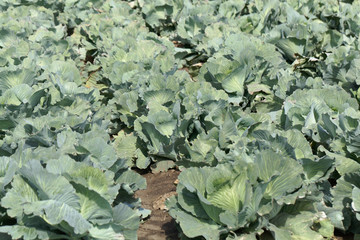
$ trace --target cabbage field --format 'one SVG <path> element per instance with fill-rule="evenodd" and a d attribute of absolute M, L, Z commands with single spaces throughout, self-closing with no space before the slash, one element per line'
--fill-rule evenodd
<path fill-rule="evenodd" d="M 137 240 L 139 226 L 151 216 L 151 211 L 143 207 L 141 199 L 134 197 L 134 193 L 147 187 L 143 172 L 181 171 L 177 181 L 176 194 L 166 199 L 166 210 L 177 223 L 180 240 L 320 240 L 347 236 L 360 240 L 360 1 L 354 0 L 47 0 L 0 0 L 0 239 Z"/>

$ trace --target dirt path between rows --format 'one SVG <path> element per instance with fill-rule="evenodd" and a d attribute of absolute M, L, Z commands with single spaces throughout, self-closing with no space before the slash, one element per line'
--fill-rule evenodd
<path fill-rule="evenodd" d="M 157 174 L 147 173 L 142 176 L 146 178 L 147 184 L 147 189 L 145 190 L 137 191 L 134 197 L 141 198 L 142 202 L 142 207 L 151 210 L 152 212 L 149 219 L 147 219 L 144 223 L 140 225 L 138 232 L 138 240 L 178 240 L 178 232 L 175 225 L 175 221 L 170 217 L 165 208 L 165 200 L 176 193 L 176 185 L 174 184 L 180 172 L 175 170 L 170 170 L 166 172 L 155 173 Z"/>

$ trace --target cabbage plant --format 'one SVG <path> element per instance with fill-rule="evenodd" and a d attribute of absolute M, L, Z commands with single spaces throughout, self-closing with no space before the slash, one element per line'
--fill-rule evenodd
<path fill-rule="evenodd" d="M 315 179 L 308 166 L 317 167 L 323 174 L 328 169 L 322 160 L 318 161 L 306 160 L 302 163 L 268 149 L 255 154 L 253 163 L 238 162 L 231 164 L 221 164 L 215 167 L 191 168 L 187 169 L 180 174 L 177 189 L 178 195 L 168 200 L 167 205 L 169 209 L 169 214 L 179 223 L 184 235 L 189 238 L 202 237 L 209 240 L 214 239 L 262 239 L 324 239 L 333 235 L 334 228 L 325 212 L 319 210 L 318 202 L 321 198 L 321 194 L 311 182 Z M 310 194 L 320 194 L 318 198 L 311 197 Z M 324 176 L 320 175 L 316 176 L 317 180 Z"/>

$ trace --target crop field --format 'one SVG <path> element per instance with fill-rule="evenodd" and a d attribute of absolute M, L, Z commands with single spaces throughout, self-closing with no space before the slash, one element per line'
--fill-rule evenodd
<path fill-rule="evenodd" d="M 18 239 L 23 240 L 67 239 L 73 240 L 360 240 L 360 0 L 62 0 L 0 0 L 0 240 Z"/>

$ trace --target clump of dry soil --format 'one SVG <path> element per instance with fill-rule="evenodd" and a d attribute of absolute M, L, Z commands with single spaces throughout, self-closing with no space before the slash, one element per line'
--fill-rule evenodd
<path fill-rule="evenodd" d="M 145 222 L 140 225 L 138 232 L 138 240 L 178 240 L 178 232 L 176 228 L 175 222 L 170 216 L 167 212 L 165 206 L 165 200 L 169 197 L 176 194 L 176 187 L 175 182 L 180 172 L 172 169 L 166 172 L 154 173 L 147 173 L 142 176 L 146 178 L 147 184 L 147 189 L 138 191 L 136 193 L 134 197 L 141 198 L 143 208 L 150 209 L 152 212 L 149 219 L 145 220 Z"/>

